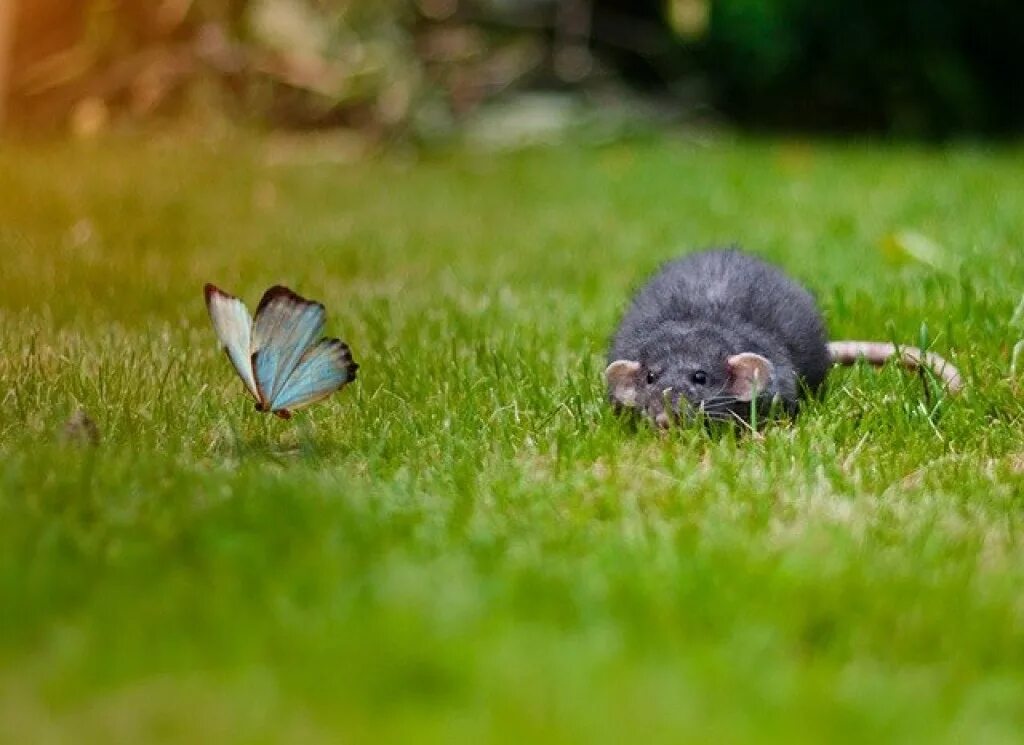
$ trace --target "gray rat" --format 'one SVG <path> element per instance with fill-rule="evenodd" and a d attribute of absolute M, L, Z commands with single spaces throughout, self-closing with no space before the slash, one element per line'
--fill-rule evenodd
<path fill-rule="evenodd" d="M 840 341 L 829 343 L 823 318 L 811 293 L 776 267 L 737 249 L 716 249 L 693 254 L 666 263 L 635 295 L 612 340 L 605 375 L 610 400 L 617 408 L 636 409 L 662 428 L 702 413 L 707 419 L 749 422 L 752 413 L 797 412 L 801 399 L 818 391 L 833 364 L 852 364 L 861 358 L 877 366 L 897 357 L 909 368 L 928 366 L 954 393 L 962 387 L 958 370 L 935 353 L 879 342 Z"/>

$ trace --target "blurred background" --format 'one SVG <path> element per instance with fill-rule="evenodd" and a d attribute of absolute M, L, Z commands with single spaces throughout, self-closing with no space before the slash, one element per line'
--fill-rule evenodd
<path fill-rule="evenodd" d="M 529 138 L 579 125 L 605 131 L 664 124 L 734 125 L 751 130 L 875 135 L 936 140 L 954 137 L 1013 137 L 1024 127 L 1024 55 L 1024 4 L 1014 0 L 693 0 L 0 0 L 0 120 L 10 132 L 90 134 L 150 121 L 235 122 L 262 127 L 299 130 L 345 127 L 380 141 L 441 141 L 466 134 L 486 139 Z"/>

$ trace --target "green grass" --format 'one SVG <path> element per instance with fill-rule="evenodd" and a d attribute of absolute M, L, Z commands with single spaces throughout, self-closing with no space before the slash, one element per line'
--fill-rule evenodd
<path fill-rule="evenodd" d="M 886 147 L 660 140 L 493 155 L 456 153 L 339 163 L 267 156 L 271 144 L 250 140 L 195 143 L 173 138 L 83 146 L 6 145 L 0 155 L 0 742 L 97 742 L 1011 742 L 1021 737 L 1024 712 L 1024 394 L 1009 376 L 1010 351 L 1021 334 L 1008 323 L 1024 290 L 1024 151 L 967 148 L 927 151 Z M 665 436 L 615 420 L 602 400 L 603 346 L 631 289 L 663 259 L 695 247 L 732 240 L 780 263 L 814 288 L 835 335 L 929 342 L 962 366 L 969 389 L 957 400 L 927 395 L 918 379 L 894 369 L 837 371 L 824 400 L 758 439 L 681 431 Z M 280 281 L 328 304 L 328 331 L 348 340 L 362 366 L 358 383 L 288 423 L 256 414 L 213 339 L 200 292 L 210 280 L 254 302 L 265 287 Z M 888 236 L 914 230 L 941 246 L 938 263 L 887 263 Z M 103 432 L 97 449 L 60 444 L 56 432 L 80 405 Z"/>

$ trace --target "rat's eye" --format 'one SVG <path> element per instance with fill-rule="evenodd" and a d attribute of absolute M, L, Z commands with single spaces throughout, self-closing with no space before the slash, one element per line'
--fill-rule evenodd
<path fill-rule="evenodd" d="M 702 370 L 697 370 L 692 374 L 691 378 L 693 383 L 697 385 L 703 385 L 707 383 L 707 374 Z"/>
<path fill-rule="evenodd" d="M 648 371 L 647 375 L 646 376 L 646 380 L 647 384 L 653 384 L 655 380 L 655 375 L 653 371 Z"/>

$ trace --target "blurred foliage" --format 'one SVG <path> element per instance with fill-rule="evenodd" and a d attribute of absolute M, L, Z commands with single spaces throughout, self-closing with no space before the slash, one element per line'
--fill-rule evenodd
<path fill-rule="evenodd" d="M 484 102 L 520 89 L 587 90 L 622 82 L 684 108 L 706 104 L 746 125 L 941 137 L 960 132 L 1015 134 L 1024 124 L 1024 99 L 1017 90 L 1024 75 L 1024 58 L 1016 52 L 1024 27 L 1024 5 L 1014 1 L 845 0 L 20 0 L 10 85 L 11 115 L 27 127 L 65 126 L 88 135 L 113 120 L 187 111 L 291 127 L 351 126 L 375 133 L 452 131 Z"/>
<path fill-rule="evenodd" d="M 807 123 L 844 129 L 867 128 L 914 135 L 943 136 L 960 130 L 994 133 L 1018 131 L 1024 121 L 1024 99 L 1020 95 L 1024 60 L 1018 52 L 1024 30 L 1024 6 L 1016 0 L 902 0 L 864 0 L 855 4 L 838 0 L 782 0 L 770 3 L 743 0 L 717 3 L 704 58 L 715 63 L 723 97 L 732 110 L 746 118 L 788 125 Z"/>
<path fill-rule="evenodd" d="M 19 12 L 10 88 L 12 118 L 26 127 L 64 126 L 86 135 L 105 126 L 112 117 L 134 118 L 186 111 L 242 117 L 258 122 L 295 127 L 352 126 L 380 134 L 421 126 L 444 128 L 494 92 L 504 90 L 531 73 L 545 56 L 531 24 L 511 33 L 485 35 L 476 24 L 461 21 L 456 0 L 100 0 L 23 0 Z"/>
<path fill-rule="evenodd" d="M 1018 134 L 1024 126 L 1024 98 L 1020 94 L 1020 82 L 1024 77 L 1024 57 L 1018 52 L 1024 37 L 1024 5 L 1016 0 L 862 0 L 858 3 L 840 0 L 595 0 L 595 28 L 613 27 L 615 17 L 627 17 L 650 32 L 645 49 L 622 49 L 620 64 L 637 83 L 669 85 L 688 76 L 697 76 L 713 106 L 743 124 L 760 128 L 811 129 L 838 132 L 863 131 L 937 139 L 963 132 L 997 135 Z"/>

